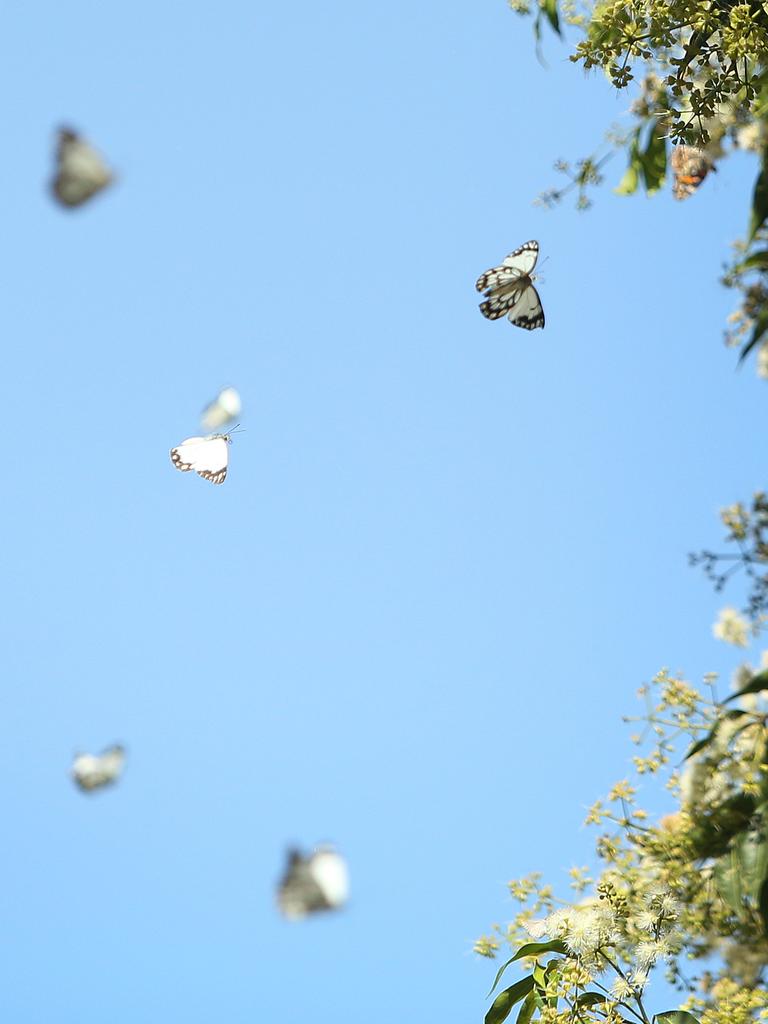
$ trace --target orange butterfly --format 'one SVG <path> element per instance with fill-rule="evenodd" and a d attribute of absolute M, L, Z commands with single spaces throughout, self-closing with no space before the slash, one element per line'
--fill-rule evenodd
<path fill-rule="evenodd" d="M 680 144 L 674 148 L 671 157 L 671 162 L 674 178 L 672 189 L 674 198 L 680 200 L 690 197 L 701 184 L 709 172 L 715 169 L 712 161 L 702 150 L 695 147 Z"/>

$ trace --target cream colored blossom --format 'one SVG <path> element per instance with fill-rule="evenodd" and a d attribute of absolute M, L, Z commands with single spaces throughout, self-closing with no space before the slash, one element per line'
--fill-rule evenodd
<path fill-rule="evenodd" d="M 631 801 L 636 793 L 636 788 L 630 785 L 629 781 L 625 779 L 619 782 L 615 783 L 608 795 L 608 800 L 612 802 L 622 799 Z"/>
<path fill-rule="evenodd" d="M 532 938 L 539 940 L 548 935 L 547 922 L 545 919 L 538 919 L 525 922 L 524 925 L 525 929 Z"/>
<path fill-rule="evenodd" d="M 697 802 L 698 798 L 706 783 L 707 777 L 710 773 L 709 767 L 702 757 L 694 757 L 688 761 L 680 777 L 680 795 L 682 807 L 689 807 Z"/>
<path fill-rule="evenodd" d="M 590 958 L 602 947 L 614 943 L 617 935 L 615 913 L 607 903 L 591 900 L 581 905 L 556 911 L 546 919 L 546 935 L 564 940 L 571 951 L 580 958 Z"/>
<path fill-rule="evenodd" d="M 674 832 L 684 827 L 684 820 L 682 815 L 678 812 L 666 815 L 659 820 L 659 825 L 662 830 L 669 832 Z"/>
<path fill-rule="evenodd" d="M 680 913 L 680 902 L 670 892 L 665 892 L 660 895 L 659 902 L 660 908 L 665 918 L 669 920 L 673 920 L 677 919 Z"/>
<path fill-rule="evenodd" d="M 756 120 L 739 128 L 735 134 L 736 141 L 739 148 L 756 152 L 760 152 L 764 148 L 766 141 L 766 129 L 764 123 L 760 120 Z"/>
<path fill-rule="evenodd" d="M 561 908 L 548 915 L 544 922 L 544 933 L 555 939 L 561 939 L 565 937 L 569 928 L 571 911 L 570 908 Z"/>
<path fill-rule="evenodd" d="M 658 923 L 658 916 L 656 912 L 650 909 L 644 909 L 637 914 L 635 918 L 635 923 L 640 930 L 652 932 Z"/>
<path fill-rule="evenodd" d="M 568 946 L 576 955 L 585 956 L 591 956 L 599 947 L 601 943 L 601 933 L 599 925 L 595 919 L 594 915 L 588 912 L 574 913 L 571 917 L 570 925 L 565 936 L 565 940 Z"/>
<path fill-rule="evenodd" d="M 473 951 L 479 955 L 488 958 L 494 958 L 499 948 L 499 941 L 490 936 L 482 936 L 476 940 L 473 946 Z"/>
<path fill-rule="evenodd" d="M 655 940 L 638 943 L 635 952 L 639 969 L 647 971 L 656 961 L 658 957 L 658 953 Z"/>
<path fill-rule="evenodd" d="M 712 630 L 715 637 L 736 646 L 747 647 L 749 643 L 748 639 L 749 625 L 736 609 L 729 607 L 721 609 L 717 622 L 713 624 Z"/>
<path fill-rule="evenodd" d="M 610 990 L 612 995 L 618 1000 L 626 1000 L 632 997 L 634 993 L 634 989 L 626 978 L 619 976 L 613 982 Z"/>
<path fill-rule="evenodd" d="M 629 975 L 629 980 L 634 988 L 642 990 L 647 985 L 649 978 L 649 970 L 638 967 Z"/>

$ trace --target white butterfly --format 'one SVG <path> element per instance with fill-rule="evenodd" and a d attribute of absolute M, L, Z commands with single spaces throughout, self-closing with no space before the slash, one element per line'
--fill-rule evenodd
<path fill-rule="evenodd" d="M 170 457 L 175 467 L 183 472 L 193 470 L 203 478 L 215 484 L 222 484 L 226 478 L 228 463 L 228 447 L 231 442 L 230 434 L 215 434 L 207 437 L 194 437 L 184 440 L 181 444 L 170 451 Z"/>
<path fill-rule="evenodd" d="M 476 283 L 476 289 L 485 294 L 487 301 L 480 304 L 480 310 L 486 318 L 494 320 L 507 315 L 511 323 L 527 330 L 545 326 L 545 319 L 539 295 L 533 284 L 535 277 L 532 272 L 537 262 L 539 247 L 538 241 L 532 240 L 525 243 L 506 257 L 501 265 L 487 271 L 479 277 Z"/>
<path fill-rule="evenodd" d="M 286 918 L 296 920 L 318 912 L 338 909 L 346 903 L 349 893 L 349 884 L 347 864 L 343 857 L 331 846 L 319 846 L 311 855 L 305 856 L 297 849 L 288 850 L 288 861 L 284 875 L 279 884 L 277 898 L 279 908 Z"/>
<path fill-rule="evenodd" d="M 56 174 L 51 184 L 52 192 L 61 204 L 68 207 L 77 207 L 111 183 L 113 176 L 100 154 L 72 130 L 66 127 L 59 130 L 56 158 L 57 162 Z"/>
<path fill-rule="evenodd" d="M 76 755 L 72 763 L 71 774 L 74 781 L 82 791 L 91 791 L 115 783 L 121 775 L 125 760 L 125 749 L 119 745 L 114 745 L 98 755 L 84 754 Z"/>
<path fill-rule="evenodd" d="M 215 430 L 232 422 L 239 416 L 241 409 L 241 402 L 239 394 L 234 387 L 226 387 L 216 397 L 204 410 L 201 417 L 202 426 L 207 430 Z"/>

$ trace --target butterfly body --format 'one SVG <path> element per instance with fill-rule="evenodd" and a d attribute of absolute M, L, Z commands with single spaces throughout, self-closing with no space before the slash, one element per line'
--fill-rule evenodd
<path fill-rule="evenodd" d="M 671 162 L 674 178 L 672 189 L 674 198 L 681 201 L 691 196 L 701 184 L 709 172 L 715 169 L 712 161 L 705 152 L 696 147 L 679 144 L 672 151 Z"/>
<path fill-rule="evenodd" d="M 182 472 L 195 471 L 198 475 L 214 484 L 222 484 L 226 478 L 228 465 L 228 447 L 231 442 L 229 434 L 216 434 L 205 437 L 190 437 L 170 451 L 170 457 L 174 466 Z"/>
<path fill-rule="evenodd" d="M 71 774 L 74 781 L 82 791 L 92 791 L 115 783 L 119 778 L 123 770 L 125 759 L 125 749 L 118 744 L 105 750 L 100 755 L 84 754 L 77 754 L 72 762 Z"/>
<path fill-rule="evenodd" d="M 539 253 L 538 241 L 530 240 L 509 254 L 499 266 L 492 268 L 481 275 L 476 282 L 476 289 L 485 295 L 486 299 L 479 307 L 482 315 L 491 320 L 507 316 L 511 323 L 528 331 L 545 326 L 545 317 L 538 293 L 533 283 L 536 277 L 533 273 Z"/>
<path fill-rule="evenodd" d="M 205 430 L 214 430 L 231 423 L 238 417 L 241 411 L 241 402 L 239 394 L 234 387 L 226 387 L 220 391 L 216 398 L 204 409 L 200 420 Z"/>
<path fill-rule="evenodd" d="M 339 909 L 348 900 L 349 882 L 346 861 L 332 846 L 320 846 L 312 853 L 306 856 L 296 849 L 289 850 L 287 867 L 278 887 L 278 906 L 285 917 L 294 920 L 319 912 Z"/>
<path fill-rule="evenodd" d="M 79 206 L 110 184 L 113 179 L 112 173 L 98 152 L 74 131 L 68 128 L 63 128 L 59 130 L 56 157 L 56 173 L 51 185 L 52 192 L 61 205 L 71 208 Z"/>

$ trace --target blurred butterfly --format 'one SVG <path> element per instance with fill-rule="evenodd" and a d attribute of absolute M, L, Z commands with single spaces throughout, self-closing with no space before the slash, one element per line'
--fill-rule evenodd
<path fill-rule="evenodd" d="M 314 913 L 339 909 L 347 902 L 349 891 L 349 884 L 347 864 L 343 857 L 330 846 L 318 846 L 311 855 L 305 856 L 297 849 L 289 849 L 288 860 L 284 875 L 279 884 L 277 898 L 279 908 L 285 917 L 292 920 L 300 919 Z"/>
<path fill-rule="evenodd" d="M 703 150 L 694 147 L 680 144 L 673 148 L 671 156 L 671 164 L 674 175 L 674 180 L 672 189 L 674 198 L 680 200 L 690 197 L 701 184 L 709 172 L 715 169 L 713 163 Z"/>
<path fill-rule="evenodd" d="M 485 294 L 487 301 L 480 304 L 480 311 L 488 319 L 495 320 L 506 315 L 512 324 L 528 330 L 545 327 L 545 319 L 539 295 L 533 284 L 535 277 L 532 272 L 537 262 L 539 247 L 538 241 L 532 240 L 525 243 L 506 257 L 501 265 L 487 271 L 479 277 L 476 283 L 476 290 Z"/>
<path fill-rule="evenodd" d="M 110 184 L 113 179 L 112 173 L 98 152 L 94 149 L 75 132 L 67 127 L 59 130 L 56 156 L 57 168 L 51 187 L 54 195 L 61 204 L 67 207 L 77 207 Z"/>
<path fill-rule="evenodd" d="M 100 755 L 82 754 L 76 755 L 72 763 L 71 774 L 74 781 L 81 790 L 90 791 L 115 783 L 119 778 L 123 770 L 125 759 L 125 749 L 120 745 L 115 745 L 106 749 Z"/>
<path fill-rule="evenodd" d="M 207 430 L 215 430 L 232 422 L 239 416 L 241 409 L 241 402 L 239 394 L 234 387 L 226 387 L 216 397 L 204 410 L 201 417 L 202 426 Z"/>
<path fill-rule="evenodd" d="M 194 471 L 203 478 L 215 484 L 222 484 L 226 478 L 228 463 L 228 447 L 231 442 L 230 434 L 214 434 L 207 437 L 193 437 L 185 440 L 170 451 L 170 458 L 176 468 L 183 472 Z"/>

